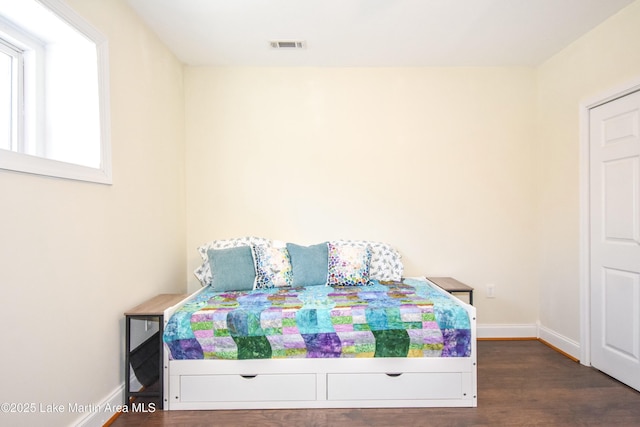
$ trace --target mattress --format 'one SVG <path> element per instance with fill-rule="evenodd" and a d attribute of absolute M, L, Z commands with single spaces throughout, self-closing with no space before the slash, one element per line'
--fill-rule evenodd
<path fill-rule="evenodd" d="M 399 282 L 385 282 L 373 281 L 371 286 L 354 286 L 344 287 L 314 286 L 295 288 L 279 288 L 248 291 L 215 292 L 210 286 L 176 311 L 165 326 L 163 339 L 169 350 L 169 358 L 175 360 L 214 359 L 240 360 L 245 359 L 395 357 L 469 357 L 471 353 L 470 319 L 464 306 L 450 295 L 442 292 L 423 278 L 409 278 Z"/>

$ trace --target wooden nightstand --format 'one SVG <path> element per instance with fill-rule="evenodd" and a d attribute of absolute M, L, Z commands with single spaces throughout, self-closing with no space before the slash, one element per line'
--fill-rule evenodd
<path fill-rule="evenodd" d="M 426 277 L 427 279 L 435 284 L 444 290 L 452 294 L 457 293 L 467 293 L 469 297 L 469 304 L 473 306 L 473 294 L 474 288 L 462 283 L 455 279 L 450 277 Z"/>
<path fill-rule="evenodd" d="M 163 409 L 163 341 L 164 311 L 168 308 L 178 303 L 188 296 L 187 294 L 160 294 L 133 308 L 125 312 L 125 405 L 129 405 L 131 397 L 140 396 L 155 397 L 159 397 L 159 409 Z M 156 340 L 158 341 L 158 363 L 159 375 L 158 379 L 159 387 L 157 391 L 130 391 L 130 363 L 132 353 L 143 346 Z M 157 320 L 159 323 L 159 331 L 146 341 L 139 346 L 132 350 L 130 347 L 131 319 L 144 320 Z"/>

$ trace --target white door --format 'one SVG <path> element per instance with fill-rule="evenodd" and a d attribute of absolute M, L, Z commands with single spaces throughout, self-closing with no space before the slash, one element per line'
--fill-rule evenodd
<path fill-rule="evenodd" d="M 635 92 L 590 110 L 590 168 L 591 294 L 591 362 L 594 367 L 640 391 L 640 92 Z"/>

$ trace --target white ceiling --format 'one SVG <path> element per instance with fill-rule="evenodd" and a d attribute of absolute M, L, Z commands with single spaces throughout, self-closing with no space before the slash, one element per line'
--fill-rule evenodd
<path fill-rule="evenodd" d="M 534 66 L 547 59 L 633 1 L 629 0 L 127 0 L 132 7 L 182 62 L 192 65 L 293 66 Z M 270 49 L 270 40 L 304 40 L 307 44 L 306 50 Z"/>

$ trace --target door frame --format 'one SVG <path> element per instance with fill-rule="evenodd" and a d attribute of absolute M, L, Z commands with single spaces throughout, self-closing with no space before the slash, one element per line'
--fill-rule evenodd
<path fill-rule="evenodd" d="M 589 114 L 591 109 L 608 102 L 640 90 L 640 76 L 621 85 L 604 91 L 581 102 L 579 106 L 579 122 L 580 126 L 579 145 L 579 169 L 580 173 L 579 206 L 580 217 L 579 222 L 580 246 L 579 256 L 580 310 L 580 363 L 591 367 L 591 302 L 590 293 L 591 289 L 590 272 L 590 245 L 591 241 L 590 230 L 591 217 L 590 212 L 590 121 Z"/>

